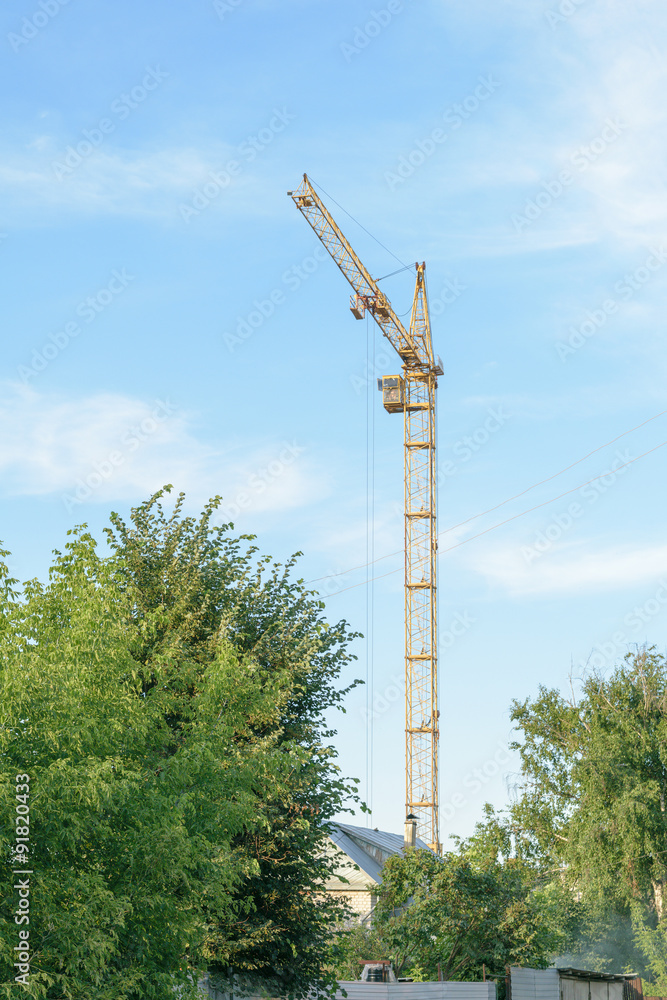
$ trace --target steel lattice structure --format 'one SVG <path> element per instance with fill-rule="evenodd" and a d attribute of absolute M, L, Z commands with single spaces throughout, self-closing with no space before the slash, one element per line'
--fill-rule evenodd
<path fill-rule="evenodd" d="M 417 817 L 419 835 L 435 852 L 440 852 L 438 817 L 438 743 L 439 739 L 437 686 L 436 469 L 435 412 L 437 377 L 443 371 L 433 356 L 425 281 L 425 264 L 416 264 L 417 275 L 410 325 L 407 331 L 392 309 L 391 304 L 355 253 L 304 173 L 302 183 L 290 195 L 353 288 L 351 310 L 357 319 L 369 311 L 403 362 L 403 376 L 386 376 L 382 378 L 383 402 L 388 412 L 404 414 L 405 518 L 405 669 L 406 691 L 406 814 Z"/>

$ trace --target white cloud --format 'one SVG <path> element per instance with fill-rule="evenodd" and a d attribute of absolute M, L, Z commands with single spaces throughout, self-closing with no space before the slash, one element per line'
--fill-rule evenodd
<path fill-rule="evenodd" d="M 645 384 L 630 385 L 620 401 L 617 386 L 604 384 L 584 387 L 562 392 L 544 392 L 538 395 L 529 393 L 507 393 L 500 395 L 467 396 L 460 401 L 458 409 L 462 412 L 475 410 L 484 416 L 490 408 L 501 408 L 516 421 L 587 420 L 594 415 L 609 414 L 615 419 L 621 417 L 625 409 L 634 414 L 638 408 L 652 416 L 647 406 L 655 407 L 656 413 L 665 409 L 665 394 L 663 385 L 655 387 Z M 618 426 L 618 434 L 630 429 L 632 423 L 628 419 L 629 427 L 614 423 L 614 427 Z M 605 443 L 594 438 L 591 442 L 592 447 Z M 581 452 L 586 452 L 588 446 L 584 445 Z M 642 307 L 643 313 L 646 314 L 646 307 Z"/>
<path fill-rule="evenodd" d="M 144 400 L 107 392 L 77 400 L 39 393 L 24 387 L 4 386 L 0 395 L 0 471 L 5 496 L 60 495 L 68 511 L 82 503 L 143 499 L 168 482 L 187 493 L 189 503 L 200 504 L 213 495 L 222 494 L 224 504 L 233 516 L 268 514 L 304 506 L 327 494 L 329 485 L 310 459 L 303 443 L 277 440 L 262 444 L 233 442 L 217 448 L 200 441 L 191 431 L 192 415 L 181 410 L 169 400 Z"/>
<path fill-rule="evenodd" d="M 480 257 L 540 252 L 598 242 L 623 252 L 667 240 L 667 189 L 662 168 L 667 153 L 667 109 L 664 101 L 667 73 L 663 47 L 667 38 L 667 11 L 658 0 L 583 0 L 575 4 L 552 0 L 480 0 L 476 3 L 433 1 L 434 16 L 478 38 L 483 15 L 483 31 L 492 32 L 498 22 L 505 31 L 509 22 L 524 54 L 507 63 L 507 52 L 499 51 L 495 63 L 484 65 L 484 72 L 493 72 L 500 84 L 496 94 L 451 139 L 442 171 L 424 170 L 424 199 L 427 204 L 454 202 L 454 209 L 447 217 L 448 238 L 461 252 Z M 542 182 L 552 183 L 568 167 L 575 180 L 530 225 L 517 234 L 510 217 L 521 212 L 529 198 L 547 201 Z M 628 127 L 582 170 L 572 168 L 571 157 L 581 147 L 593 144 L 609 119 L 620 118 Z M 456 198 L 461 194 L 469 195 L 476 189 L 490 206 L 487 220 L 471 228 L 469 217 L 463 220 L 457 233 Z M 413 212 L 414 193 L 408 183 L 396 193 L 406 200 L 406 211 Z M 523 85 L 524 100 L 509 94 Z M 555 12 L 558 18 L 551 24 L 546 14 Z M 438 234 L 434 234 L 433 257 L 437 252 Z"/>
<path fill-rule="evenodd" d="M 2 214 L 11 221 L 12 212 L 41 209 L 65 209 L 79 212 L 142 215 L 173 215 L 176 219 L 180 201 L 191 197 L 196 186 L 209 179 L 209 171 L 220 170 L 230 159 L 233 151 L 226 147 L 204 152 L 189 148 L 164 149 L 156 152 L 123 150 L 109 146 L 95 151 L 72 169 L 72 174 L 57 178 L 53 164 L 65 162 L 66 143 L 56 144 L 51 137 L 41 136 L 34 139 L 24 153 L 5 153 L 0 164 L 0 197 L 11 195 L 11 206 L 7 204 Z M 242 183 L 243 179 L 237 178 L 235 184 Z"/>
<path fill-rule="evenodd" d="M 532 558 L 529 562 L 522 554 L 519 546 L 500 546 L 484 549 L 484 554 L 468 559 L 468 567 L 485 578 L 490 583 L 518 596 L 530 595 L 567 594 L 584 591 L 589 595 L 593 592 L 624 588 L 638 583 L 651 582 L 667 572 L 667 544 L 648 547 L 615 546 L 592 552 L 586 542 L 581 541 L 562 544 Z"/>
<path fill-rule="evenodd" d="M 613 0 L 590 0 L 575 12 L 561 28 L 565 35 L 554 32 L 554 41 L 568 47 L 571 86 L 562 94 L 572 109 L 575 125 L 571 132 L 582 136 L 582 145 L 595 140 L 596 126 L 602 126 L 607 119 L 621 120 L 626 126 L 616 141 L 611 144 L 577 176 L 577 186 L 589 195 L 599 237 L 616 239 L 632 247 L 662 240 L 667 236 L 667 192 L 661 167 L 667 152 L 666 111 L 664 101 L 667 72 L 663 54 L 656 46 L 667 37 L 667 20 L 661 6 L 649 0 L 622 5 Z M 572 58 L 573 40 L 583 57 L 574 64 Z M 572 152 L 569 148 L 562 153 L 563 159 Z M 581 128 L 591 131 L 587 139 Z"/>

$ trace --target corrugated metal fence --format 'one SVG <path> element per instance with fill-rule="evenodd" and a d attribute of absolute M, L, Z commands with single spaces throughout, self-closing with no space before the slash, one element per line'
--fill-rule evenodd
<path fill-rule="evenodd" d="M 358 981 L 339 982 L 341 989 L 337 995 L 338 1000 L 344 1000 L 342 990 L 347 993 L 348 1000 L 496 1000 L 495 984 L 491 982 L 468 983 L 462 982 L 387 983 L 369 983 Z M 241 1000 L 216 990 L 203 980 L 199 985 L 204 997 L 208 996 L 209 1000 Z M 243 1000 L 267 1000 L 267 998 L 257 996 L 245 998 Z"/>
<path fill-rule="evenodd" d="M 560 979 L 559 972 L 557 968 L 540 970 L 512 966 L 511 971 L 511 1000 L 560 1000 Z"/>
<path fill-rule="evenodd" d="M 353 981 L 351 982 L 340 982 L 340 987 L 346 991 L 349 1000 L 496 1000 L 496 991 L 494 982 L 477 982 L 473 983 L 459 982 L 389 983 L 370 983 Z M 343 1000 L 342 991 L 336 997 Z"/>

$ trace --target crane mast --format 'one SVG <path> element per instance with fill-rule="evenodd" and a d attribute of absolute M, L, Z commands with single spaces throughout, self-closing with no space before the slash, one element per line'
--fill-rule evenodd
<path fill-rule="evenodd" d="M 351 310 L 358 320 L 368 311 L 401 358 L 402 376 L 382 376 L 383 403 L 388 412 L 404 414 L 405 528 L 405 709 L 406 735 L 406 816 L 417 819 L 419 837 L 440 854 L 438 818 L 438 765 L 439 719 L 437 690 L 436 463 L 435 416 L 437 378 L 443 371 L 433 355 L 425 281 L 425 264 L 416 264 L 416 282 L 409 330 L 404 327 L 384 293 L 361 262 L 304 173 L 300 186 L 289 194 L 352 287 Z"/>

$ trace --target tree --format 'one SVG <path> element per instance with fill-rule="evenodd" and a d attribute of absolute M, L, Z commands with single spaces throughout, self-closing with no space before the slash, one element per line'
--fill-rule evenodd
<path fill-rule="evenodd" d="M 516 746 L 522 758 L 522 791 L 511 815 L 522 832 L 525 852 L 560 874 L 562 881 L 584 904 L 578 955 L 595 968 L 618 971 L 619 965 L 639 965 L 639 970 L 667 980 L 665 889 L 667 865 L 667 662 L 653 650 L 641 650 L 630 656 L 607 678 L 594 672 L 584 679 L 581 696 L 565 698 L 557 691 L 541 688 L 537 699 L 514 703 L 512 715 L 522 735 Z"/>
<path fill-rule="evenodd" d="M 32 897 L 37 901 L 30 923 L 31 978 L 27 996 L 100 1000 L 172 997 L 175 982 L 189 983 L 208 967 L 263 977 L 269 966 L 282 992 L 303 993 L 312 982 L 331 990 L 333 977 L 322 970 L 328 954 L 328 930 L 336 909 L 316 904 L 328 868 L 317 855 L 331 810 L 340 807 L 349 787 L 339 776 L 321 719 L 324 708 L 339 701 L 335 681 L 345 654 L 346 626 L 331 628 L 321 618 L 321 604 L 288 578 L 292 565 L 281 569 L 247 551 L 222 528 L 209 527 L 215 501 L 198 521 L 181 517 L 182 498 L 168 519 L 154 498 L 134 512 L 131 529 L 115 516 L 111 557 L 101 558 L 91 537 L 79 529 L 56 558 L 47 585 L 31 580 L 18 597 L 4 569 L 0 569 L 0 690 L 1 844 L 6 873 L 16 859 L 13 843 L 15 774 L 30 774 Z M 4 996 L 27 995 L 14 981 L 15 899 L 9 891 L 0 905 L 0 957 Z M 266 882 L 269 902 L 261 898 L 262 868 L 276 867 Z"/>
<path fill-rule="evenodd" d="M 339 927 L 334 936 L 334 943 L 331 956 L 332 969 L 338 981 L 353 981 L 359 979 L 363 968 L 362 962 L 367 959 L 384 959 L 389 958 L 386 947 L 379 934 L 377 928 L 367 924 L 350 923 L 346 926 Z"/>
<path fill-rule="evenodd" d="M 256 731 L 256 736 L 270 736 L 290 766 L 290 780 L 280 785 L 268 781 L 262 790 L 263 818 L 259 828 L 238 833 L 232 845 L 253 867 L 238 893 L 240 909 L 237 917 L 211 912 L 209 945 L 214 973 L 260 983 L 277 995 L 307 993 L 313 986 L 335 989 L 334 975 L 326 971 L 333 930 L 347 914 L 344 906 L 321 893 L 333 863 L 326 857 L 327 820 L 345 809 L 345 799 L 356 796 L 353 784 L 341 778 L 329 740 L 335 734 L 325 726 L 325 712 L 340 707 L 351 685 L 339 690 L 339 674 L 354 659 L 346 648 L 355 636 L 344 621 L 332 626 L 323 619 L 324 602 L 291 576 L 299 553 L 283 566 L 259 555 L 252 536 L 233 537 L 227 524 L 215 526 L 212 522 L 220 498 L 210 501 L 199 520 L 182 515 L 183 494 L 178 497 L 171 515 L 164 511 L 161 491 L 133 512 L 130 526 L 113 514 L 109 538 L 124 567 L 127 589 L 132 595 L 138 660 L 144 665 L 142 684 L 148 692 L 186 658 L 196 674 L 206 666 L 220 634 L 242 655 L 250 655 L 269 687 L 276 677 L 289 677 L 289 691 L 271 724 Z M 168 719 L 177 733 L 180 713 L 191 694 L 191 687 L 183 683 Z"/>
<path fill-rule="evenodd" d="M 397 973 L 422 980 L 436 980 L 440 973 L 445 980 L 480 980 L 485 966 L 488 975 L 503 978 L 506 963 L 545 967 L 566 939 L 561 927 L 561 900 L 548 888 L 535 887 L 535 872 L 519 858 L 511 856 L 511 840 L 508 829 L 487 806 L 486 822 L 478 825 L 472 838 L 459 842 L 458 852 L 449 852 L 440 857 L 427 850 L 412 850 L 388 859 L 382 869 L 382 881 L 371 930 L 351 935 L 343 947 L 338 969 L 349 974 L 361 957 L 390 958 Z M 362 952 L 374 948 L 373 955 Z"/>
<path fill-rule="evenodd" d="M 276 782 L 285 781 L 285 766 L 270 742 L 242 747 L 235 736 L 249 720 L 269 720 L 286 691 L 279 681 L 271 692 L 257 684 L 250 660 L 241 672 L 235 651 L 221 643 L 201 683 L 178 748 L 172 747 L 161 696 L 142 698 L 138 664 L 130 652 L 129 608 L 113 563 L 99 560 L 92 537 L 79 532 L 56 559 L 49 584 L 27 583 L 22 601 L 7 600 L 3 609 L 0 753 L 2 764 L 3 851 L 6 868 L 17 861 L 13 838 L 16 774 L 29 774 L 31 896 L 35 902 L 29 924 L 32 957 L 29 995 L 80 998 L 169 997 L 181 966 L 205 967 L 206 926 L 199 900 L 203 898 L 226 912 L 233 909 L 233 892 L 249 871 L 247 859 L 234 853 L 231 838 L 256 820 L 261 810 L 255 789 L 269 771 Z M 4 992 L 8 997 L 23 989 L 14 983 L 13 952 L 17 942 L 15 893 L 4 894 L 1 928 Z"/>

